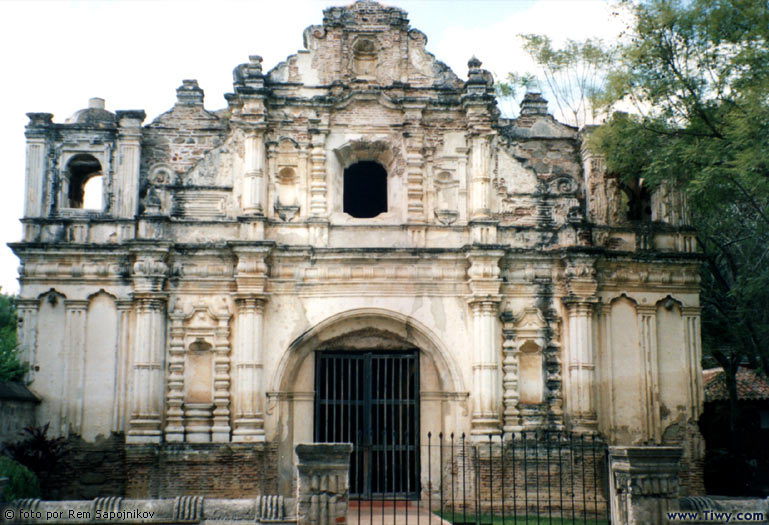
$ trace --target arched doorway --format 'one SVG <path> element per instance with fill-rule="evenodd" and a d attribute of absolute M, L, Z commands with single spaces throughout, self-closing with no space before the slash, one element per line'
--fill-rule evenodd
<path fill-rule="evenodd" d="M 419 430 L 419 363 L 418 348 L 398 350 L 369 349 L 361 351 L 329 350 L 316 352 L 314 438 L 315 442 L 349 442 L 353 444 L 350 474 L 350 494 L 354 497 L 368 498 L 385 495 L 390 497 L 419 498 L 420 447 Z"/>
<path fill-rule="evenodd" d="M 319 396 L 338 401 L 340 406 L 365 395 L 342 394 L 343 382 L 333 380 L 335 372 L 339 378 L 341 366 L 360 367 L 346 374 L 346 386 L 355 387 L 355 378 L 364 373 L 366 366 L 376 367 L 377 372 L 386 383 L 392 383 L 393 357 L 406 360 L 394 390 L 371 391 L 383 414 L 402 403 L 412 403 L 414 413 L 407 412 L 403 417 L 410 418 L 413 431 L 405 443 L 393 443 L 391 429 L 389 445 L 395 445 L 397 454 L 378 452 L 389 460 L 388 478 L 369 479 L 367 483 L 361 469 L 368 467 L 373 472 L 372 459 L 360 459 L 351 472 L 351 492 L 358 494 L 374 493 L 387 486 L 396 490 L 395 498 L 415 497 L 426 486 L 429 476 L 438 480 L 439 470 L 427 473 L 427 433 L 459 433 L 469 425 L 468 395 L 461 375 L 452 355 L 435 332 L 409 316 L 381 308 L 362 308 L 334 314 L 316 324 L 295 340 L 281 359 L 269 397 L 274 400 L 274 409 L 270 409 L 279 438 L 279 482 L 282 491 L 291 492 L 294 475 L 293 451 L 296 444 L 316 441 L 316 428 L 326 420 L 317 416 L 317 400 Z M 335 364 L 325 365 L 330 386 L 326 396 L 317 368 L 324 356 L 342 358 Z M 373 447 L 386 448 L 387 442 L 375 443 L 372 435 L 371 442 L 359 442 L 372 448 L 369 453 L 377 453 Z M 392 460 L 399 454 L 407 457 L 401 462 L 402 468 L 392 469 Z M 410 399 L 398 400 L 399 395 L 404 397 L 403 384 L 413 393 Z M 391 476 L 396 470 L 401 479 L 412 481 L 393 481 Z M 366 365 L 367 359 L 377 361 L 378 365 Z M 358 408 L 337 408 L 349 412 Z M 343 437 L 345 429 L 336 431 Z M 345 421 L 344 413 L 337 421 Z M 381 423 L 379 437 L 385 426 Z"/>

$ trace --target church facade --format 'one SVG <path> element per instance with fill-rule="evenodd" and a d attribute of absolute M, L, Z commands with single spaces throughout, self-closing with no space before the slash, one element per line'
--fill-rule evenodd
<path fill-rule="evenodd" d="M 295 444 L 317 441 L 350 441 L 371 446 L 394 424 L 417 451 L 429 431 L 486 439 L 523 430 L 560 429 L 600 436 L 611 445 L 683 445 L 686 482 L 696 491 L 702 445 L 696 425 L 703 403 L 700 360 L 698 258 L 684 200 L 672 187 L 659 187 L 640 203 L 641 216 L 627 215 L 633 205 L 587 143 L 588 132 L 556 122 L 540 94 L 527 93 L 518 119 L 500 118 L 491 75 L 471 58 L 465 81 L 425 50 L 427 36 L 412 27 L 403 10 L 362 0 L 350 6 L 325 9 L 322 24 L 304 30 L 305 48 L 265 73 L 259 55 L 236 67 L 225 110 L 208 111 L 196 80 L 184 80 L 173 108 L 146 125 L 144 111 L 107 111 L 99 98 L 61 124 L 46 113 L 29 113 L 23 240 L 11 246 L 20 259 L 20 339 L 31 367 L 30 388 L 42 399 L 35 420 L 87 449 L 112 451 L 126 474 L 124 493 L 141 497 L 185 493 L 205 485 L 208 494 L 237 495 L 240 486 L 291 492 Z M 102 204 L 90 207 L 88 194 L 95 191 Z"/>

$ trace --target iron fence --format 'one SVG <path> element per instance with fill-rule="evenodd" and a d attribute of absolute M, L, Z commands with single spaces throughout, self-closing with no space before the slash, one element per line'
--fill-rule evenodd
<path fill-rule="evenodd" d="M 609 523 L 608 488 L 608 453 L 606 444 L 597 436 L 557 431 L 524 431 L 500 436 L 460 436 L 428 433 L 421 441 L 419 458 L 409 456 L 402 462 L 397 461 L 402 448 L 399 442 L 412 443 L 406 433 L 382 437 L 381 442 L 389 444 L 389 450 L 382 450 L 383 460 L 380 464 L 390 466 L 368 474 L 379 480 L 376 485 L 380 490 L 367 494 L 351 494 L 351 511 L 359 522 L 378 523 L 374 518 L 374 507 L 378 507 L 377 521 L 381 513 L 382 523 L 395 523 L 395 516 L 407 524 L 411 512 L 413 523 L 440 523 L 440 518 L 453 524 L 602 524 Z M 351 487 L 358 486 L 359 470 L 351 470 Z M 393 520 L 386 519 L 385 509 L 392 508 Z M 353 457 L 352 464 L 360 464 L 362 459 Z M 352 454 L 364 454 L 365 450 L 360 448 Z"/>

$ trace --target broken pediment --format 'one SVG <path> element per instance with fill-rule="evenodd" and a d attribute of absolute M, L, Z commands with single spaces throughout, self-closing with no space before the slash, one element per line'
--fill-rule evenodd
<path fill-rule="evenodd" d="M 351 6 L 325 9 L 323 24 L 308 27 L 304 33 L 304 44 L 307 51 L 300 51 L 275 67 L 268 75 L 269 82 L 294 82 L 309 86 L 330 85 L 335 83 L 389 86 L 396 84 L 407 84 L 414 87 L 450 87 L 460 89 L 463 83 L 449 68 L 425 50 L 427 38 L 422 32 L 409 26 L 406 12 L 396 7 L 391 7 L 368 1 L 359 1 Z"/>

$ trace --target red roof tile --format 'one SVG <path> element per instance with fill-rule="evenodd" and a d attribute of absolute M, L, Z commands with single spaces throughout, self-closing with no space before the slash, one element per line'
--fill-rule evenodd
<path fill-rule="evenodd" d="M 739 400 L 769 400 L 769 379 L 753 370 L 745 367 L 740 367 L 737 372 L 737 388 Z M 703 370 L 703 380 L 706 402 L 712 401 L 725 400 L 729 399 L 726 383 L 726 375 L 721 367 L 711 369 Z"/>

